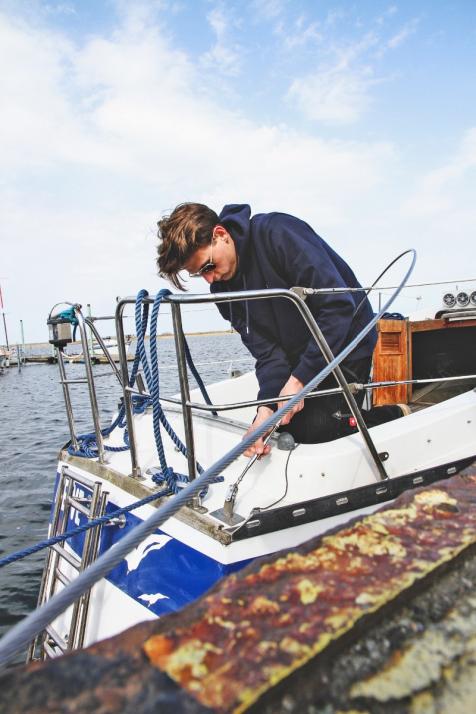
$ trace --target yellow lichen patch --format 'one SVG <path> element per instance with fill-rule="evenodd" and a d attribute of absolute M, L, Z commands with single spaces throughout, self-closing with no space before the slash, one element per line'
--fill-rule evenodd
<path fill-rule="evenodd" d="M 208 668 L 204 662 L 206 656 L 209 652 L 221 654 L 222 650 L 208 642 L 203 642 L 197 639 L 192 639 L 176 649 L 168 658 L 167 667 L 167 672 L 175 679 L 180 680 L 182 672 L 185 670 L 189 671 L 191 676 L 195 679 L 200 679 L 208 674 Z"/>
<path fill-rule="evenodd" d="M 437 506 L 443 503 L 454 506 L 457 504 L 457 500 L 451 497 L 448 493 L 443 490 L 437 489 L 428 489 L 415 494 L 414 500 L 418 504 L 422 505 Z"/>
<path fill-rule="evenodd" d="M 293 552 L 284 557 L 279 558 L 275 563 L 263 565 L 263 572 L 270 571 L 295 573 L 302 572 L 308 572 L 321 567 L 324 563 L 334 561 L 337 557 L 335 553 L 330 550 L 320 549 L 303 554 Z"/>
<path fill-rule="evenodd" d="M 437 711 L 436 707 L 436 703 L 433 696 L 430 692 L 425 691 L 418 694 L 413 698 L 410 704 L 409 710 L 409 714 L 433 714 Z"/>
<path fill-rule="evenodd" d="M 301 602 L 305 605 L 313 603 L 321 592 L 326 588 L 322 585 L 316 584 L 306 578 L 299 581 L 296 586 L 300 594 L 300 598 Z"/>
<path fill-rule="evenodd" d="M 379 601 L 381 597 L 381 593 L 361 592 L 355 599 L 355 603 L 359 605 L 371 605 Z"/>
<path fill-rule="evenodd" d="M 372 523 L 376 522 L 381 523 L 385 526 L 403 526 L 417 518 L 418 512 L 417 508 L 414 502 L 403 507 L 397 508 L 391 508 L 380 513 L 375 514 L 374 518 L 368 517 L 362 522 L 366 523 Z"/>
<path fill-rule="evenodd" d="M 394 538 L 388 536 L 384 538 L 377 532 L 370 528 L 365 529 L 356 529 L 352 531 L 345 531 L 329 538 L 329 543 L 343 552 L 350 547 L 356 548 L 361 554 L 369 557 L 373 557 L 381 555 L 389 555 L 396 558 L 404 558 L 407 552 L 404 546 Z"/>
<path fill-rule="evenodd" d="M 280 649 L 285 652 L 292 655 L 297 657 L 301 657 L 308 654 L 311 650 L 309 646 L 302 643 L 295 639 L 291 637 L 287 636 L 282 639 L 279 644 Z"/>
<path fill-rule="evenodd" d="M 147 640 L 144 644 L 144 649 L 146 654 L 152 663 L 159 666 L 168 659 L 168 657 L 172 652 L 174 648 L 173 640 L 163 635 L 156 635 Z"/>
<path fill-rule="evenodd" d="M 259 653 L 261 654 L 265 654 L 269 652 L 269 651 L 273 651 L 277 649 L 277 643 L 272 641 L 264 640 L 258 644 L 257 648 Z"/>
<path fill-rule="evenodd" d="M 373 520 L 375 521 L 372 521 L 372 530 L 377 533 L 385 536 L 389 534 L 389 531 L 387 527 L 382 523 L 377 520 Z"/>
<path fill-rule="evenodd" d="M 355 614 L 358 610 L 349 608 L 348 610 L 333 614 L 327 617 L 325 621 L 326 625 L 334 630 L 339 630 L 343 627 L 348 625 L 354 618 Z"/>
<path fill-rule="evenodd" d="M 223 628 L 231 630 L 235 629 L 236 625 L 234 622 L 225 620 L 222 618 L 218 616 L 214 616 L 209 619 L 210 624 L 211 623 L 216 624 Z"/>
<path fill-rule="evenodd" d="M 250 605 L 250 612 L 254 614 L 274 614 L 280 611 L 280 607 L 276 602 L 272 601 L 267 598 L 263 596 L 259 596 L 254 599 Z"/>

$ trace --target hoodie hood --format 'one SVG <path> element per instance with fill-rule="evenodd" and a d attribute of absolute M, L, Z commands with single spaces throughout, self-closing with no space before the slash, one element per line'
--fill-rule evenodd
<path fill-rule="evenodd" d="M 250 233 L 251 207 L 247 204 L 229 204 L 224 206 L 219 216 L 219 221 L 231 235 L 235 245 L 238 259 L 238 264 L 237 271 L 233 278 L 227 282 L 226 288 L 224 282 L 213 283 L 210 288 L 211 292 L 219 292 L 229 289 L 247 289 L 246 270 L 249 261 L 251 240 Z M 248 335 L 250 331 L 250 325 L 249 302 L 244 300 L 241 304 L 245 314 L 246 332 Z M 233 324 L 233 303 L 230 302 L 222 307 L 227 317 Z"/>
<path fill-rule="evenodd" d="M 246 267 L 249 257 L 250 249 L 250 231 L 251 209 L 249 205 L 245 204 L 229 204 L 224 207 L 219 215 L 219 223 L 224 226 L 231 235 L 236 247 L 238 259 L 238 274 Z"/>

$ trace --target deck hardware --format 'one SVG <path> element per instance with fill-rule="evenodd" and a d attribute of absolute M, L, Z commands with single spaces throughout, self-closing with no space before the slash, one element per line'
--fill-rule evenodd
<path fill-rule="evenodd" d="M 291 451 L 296 447 L 296 443 L 293 436 L 288 432 L 281 432 L 278 437 L 277 448 L 280 450 Z"/>
<path fill-rule="evenodd" d="M 347 497 L 343 497 L 336 499 L 336 501 L 335 502 L 337 506 L 340 506 L 348 504 L 349 500 Z"/>
<path fill-rule="evenodd" d="M 116 517 L 110 519 L 108 522 L 104 524 L 107 527 L 116 526 L 120 528 L 124 528 L 127 522 L 126 515 L 123 513 Z"/>
<path fill-rule="evenodd" d="M 389 452 L 385 451 L 383 452 L 381 452 L 378 454 L 381 461 L 384 461 L 388 460 L 389 456 Z"/>
<path fill-rule="evenodd" d="M 450 475 L 454 474 L 458 471 L 457 470 L 455 466 L 450 466 L 452 467 L 447 468 L 447 474 Z"/>
<path fill-rule="evenodd" d="M 146 390 L 143 378 L 141 373 L 139 371 L 136 376 L 136 378 L 135 382 L 138 390 L 141 395 L 145 394 Z"/>
<path fill-rule="evenodd" d="M 245 524 L 248 529 L 251 529 L 259 526 L 261 523 L 260 519 L 255 519 L 251 521 L 247 521 L 249 522 Z"/>
<path fill-rule="evenodd" d="M 304 287 L 296 286 L 289 289 L 296 294 L 302 301 L 306 300 L 307 295 L 306 290 Z"/>
<path fill-rule="evenodd" d="M 245 518 L 239 514 L 235 512 L 232 513 L 230 517 L 225 511 L 224 508 L 221 508 L 211 512 L 210 511 L 208 515 L 213 517 L 221 521 L 228 526 L 235 526 L 245 521 Z M 223 525 L 220 525 L 219 528 L 223 528 Z"/>
<path fill-rule="evenodd" d="M 375 494 L 377 495 L 381 495 L 387 493 L 388 489 L 387 487 L 380 487 L 375 490 Z"/>
<path fill-rule="evenodd" d="M 260 459 L 260 454 L 255 453 L 249 460 L 244 469 L 235 482 L 228 487 L 223 507 L 223 508 L 218 511 L 223 511 L 228 519 L 232 519 L 236 499 L 238 492 L 239 486 L 244 477 L 256 461 Z M 263 444 L 266 445 L 281 423 L 278 421 L 263 440 Z M 293 438 L 290 434 L 294 446 L 292 448 L 296 445 Z"/>
<path fill-rule="evenodd" d="M 306 511 L 306 509 L 304 508 L 299 508 L 292 511 L 292 516 L 296 518 L 300 516 L 305 515 Z"/>
<path fill-rule="evenodd" d="M 413 480 L 412 481 L 414 485 L 416 485 L 424 482 L 424 478 L 421 476 L 420 476 L 413 478 Z"/>

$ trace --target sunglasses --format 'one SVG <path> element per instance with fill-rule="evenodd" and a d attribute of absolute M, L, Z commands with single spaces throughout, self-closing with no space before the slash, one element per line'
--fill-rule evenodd
<path fill-rule="evenodd" d="M 189 278 L 197 278 L 210 273 L 214 271 L 216 267 L 216 263 L 214 263 L 212 259 L 213 255 L 213 239 L 210 245 L 210 259 L 197 271 L 193 273 L 189 273 Z"/>

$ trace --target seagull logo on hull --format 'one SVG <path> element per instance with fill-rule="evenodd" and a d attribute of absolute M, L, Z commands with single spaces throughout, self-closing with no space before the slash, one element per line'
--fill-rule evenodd
<path fill-rule="evenodd" d="M 127 562 L 128 574 L 132 571 L 137 569 L 142 560 L 151 552 L 155 550 L 159 550 L 165 546 L 171 539 L 171 537 L 164 534 L 159 535 L 153 535 L 149 536 L 136 548 L 127 555 L 125 559 Z"/>

